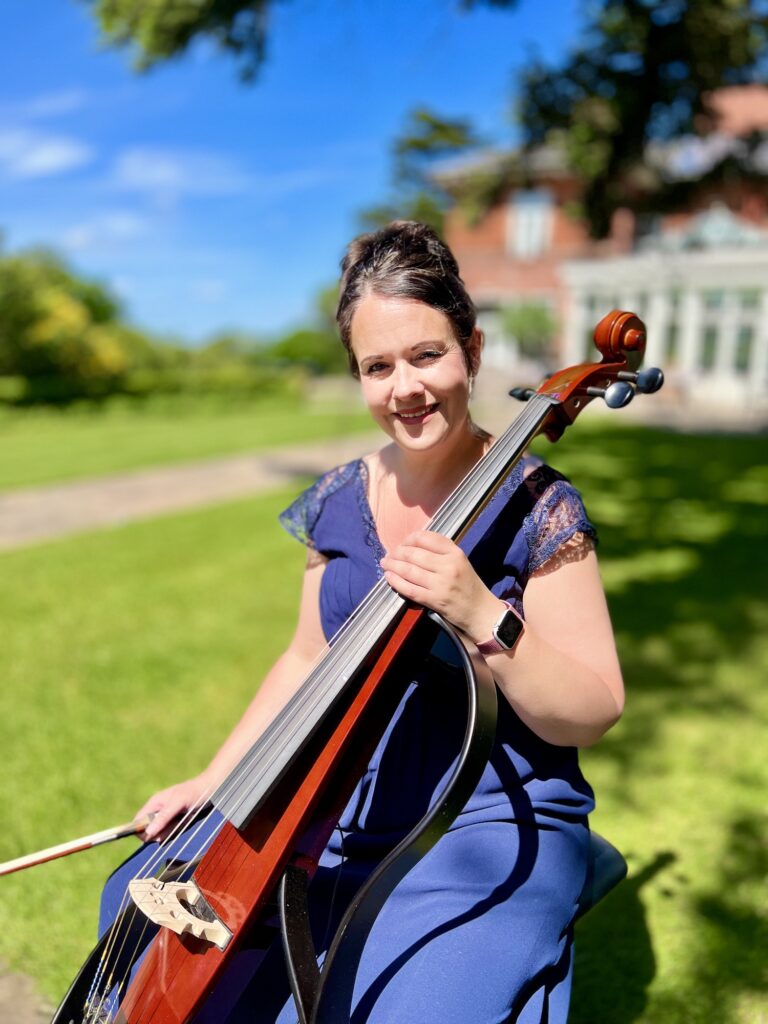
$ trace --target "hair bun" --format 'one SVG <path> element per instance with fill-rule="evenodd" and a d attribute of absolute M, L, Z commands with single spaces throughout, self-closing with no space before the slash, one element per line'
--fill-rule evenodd
<path fill-rule="evenodd" d="M 362 235 L 351 242 L 342 264 L 342 274 L 346 277 L 352 273 L 374 272 L 388 263 L 434 271 L 459 276 L 458 264 L 450 251 L 430 226 L 416 221 L 399 220 L 390 223 L 378 231 Z"/>

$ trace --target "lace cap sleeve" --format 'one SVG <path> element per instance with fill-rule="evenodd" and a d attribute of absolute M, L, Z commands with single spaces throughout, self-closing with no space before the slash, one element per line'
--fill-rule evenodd
<path fill-rule="evenodd" d="M 358 462 L 353 462 L 335 468 L 322 476 L 312 485 L 301 493 L 279 516 L 279 521 L 289 534 L 311 549 L 316 550 L 314 539 L 314 531 L 325 504 L 329 497 L 353 476 Z"/>
<path fill-rule="evenodd" d="M 530 474 L 526 480 L 528 487 L 534 489 L 535 503 L 523 522 L 523 526 L 529 550 L 528 575 L 532 574 L 550 559 L 577 533 L 581 533 L 597 541 L 597 532 L 587 515 L 580 493 L 568 480 L 543 467 Z"/>

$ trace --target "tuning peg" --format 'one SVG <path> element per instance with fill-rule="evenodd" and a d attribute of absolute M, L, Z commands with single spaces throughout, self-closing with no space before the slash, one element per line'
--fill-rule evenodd
<path fill-rule="evenodd" d="M 629 404 L 634 395 L 634 390 L 630 384 L 624 381 L 615 381 L 606 388 L 588 387 L 585 392 L 592 397 L 598 397 L 602 398 L 610 408 L 615 409 L 623 407 Z"/>
<path fill-rule="evenodd" d="M 527 401 L 536 393 L 535 389 L 531 388 L 514 387 L 507 393 L 512 397 L 521 401 Z"/>
<path fill-rule="evenodd" d="M 645 394 L 649 394 L 654 393 L 660 389 L 664 382 L 664 375 L 662 369 L 651 367 L 638 372 L 626 371 L 620 371 L 617 375 L 618 379 L 622 381 L 628 381 L 634 383 L 638 392 Z"/>
<path fill-rule="evenodd" d="M 664 376 L 663 372 L 660 368 L 650 367 L 637 373 L 636 390 L 644 394 L 649 394 L 657 392 L 662 386 L 664 382 Z"/>

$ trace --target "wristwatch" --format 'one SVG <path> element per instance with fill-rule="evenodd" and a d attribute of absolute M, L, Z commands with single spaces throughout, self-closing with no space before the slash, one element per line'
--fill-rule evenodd
<path fill-rule="evenodd" d="M 509 602 L 505 601 L 506 609 L 494 625 L 492 631 L 492 638 L 475 645 L 481 654 L 486 655 L 512 649 L 520 638 L 524 627 L 524 622 Z"/>

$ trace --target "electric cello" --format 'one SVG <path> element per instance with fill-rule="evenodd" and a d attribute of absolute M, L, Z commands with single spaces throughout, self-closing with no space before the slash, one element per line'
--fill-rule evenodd
<path fill-rule="evenodd" d="M 380 580 L 331 642 L 293 698 L 213 793 L 207 805 L 220 823 L 198 850 L 190 839 L 184 862 L 163 863 L 169 843 L 207 813 L 206 807 L 191 811 L 129 887 L 130 899 L 86 962 L 54 1016 L 51 1024 L 191 1024 L 239 952 L 282 942 L 299 1024 L 337 1024 L 349 1018 L 356 963 L 372 922 L 392 889 L 448 828 L 478 784 L 494 740 L 496 693 L 490 671 L 473 644 L 435 613 L 409 603 Z M 307 891 L 320 857 L 351 794 L 413 674 L 404 668 L 428 653 L 440 631 L 446 633 L 458 651 L 465 682 L 467 717 L 464 739 L 449 780 L 429 812 L 375 870 L 353 898 L 319 969 L 308 922 Z M 602 361 L 577 365 L 554 374 L 537 389 L 514 389 L 510 394 L 526 402 L 525 408 L 437 511 L 427 528 L 459 542 L 537 435 L 556 441 L 592 399 L 602 398 L 611 409 L 626 406 L 636 393 L 652 393 L 662 386 L 660 369 L 639 370 L 645 346 L 645 325 L 632 313 L 613 311 L 600 321 L 593 336 Z"/>

